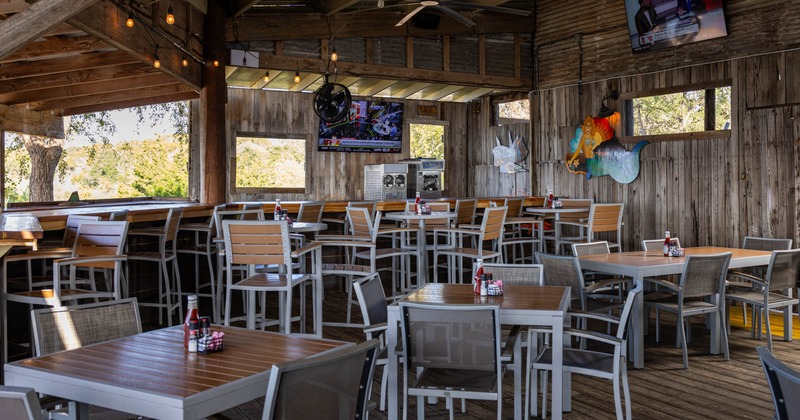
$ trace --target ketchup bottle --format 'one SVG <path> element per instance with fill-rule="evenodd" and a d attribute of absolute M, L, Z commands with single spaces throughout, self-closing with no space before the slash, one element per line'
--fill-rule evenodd
<path fill-rule="evenodd" d="M 280 220 L 281 212 L 282 211 L 280 203 L 280 199 L 276 199 L 276 205 L 274 211 L 274 220 Z"/>
<path fill-rule="evenodd" d="M 484 272 L 482 263 L 482 259 L 476 259 L 476 266 L 477 266 L 473 282 L 474 295 L 481 295 L 482 283 L 481 279 Z"/>
<path fill-rule="evenodd" d="M 671 242 L 670 236 L 670 232 L 666 231 L 665 235 L 665 239 L 663 249 L 663 255 L 665 256 L 669 256 L 670 240 Z"/>
<path fill-rule="evenodd" d="M 190 328 L 190 323 L 192 320 L 197 321 L 199 320 L 198 316 L 198 312 L 197 295 L 189 295 L 187 298 L 187 310 L 186 317 L 184 323 L 184 346 L 187 350 L 189 348 Z"/>
<path fill-rule="evenodd" d="M 419 206 L 420 200 L 421 202 L 420 192 L 418 191 L 417 190 L 416 195 L 414 209 L 414 213 L 416 214 L 420 214 Z"/>

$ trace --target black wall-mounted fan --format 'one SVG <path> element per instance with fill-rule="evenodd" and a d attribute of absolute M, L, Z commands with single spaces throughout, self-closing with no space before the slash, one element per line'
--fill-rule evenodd
<path fill-rule="evenodd" d="M 347 87 L 341 84 L 328 82 L 328 79 L 326 75 L 324 84 L 315 92 L 314 99 L 314 111 L 319 116 L 322 121 L 330 123 L 341 121 L 347 115 L 350 108 L 352 99 L 351 94 Z"/>

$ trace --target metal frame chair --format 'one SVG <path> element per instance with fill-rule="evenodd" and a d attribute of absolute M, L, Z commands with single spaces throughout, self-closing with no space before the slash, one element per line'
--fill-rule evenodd
<path fill-rule="evenodd" d="M 0 385 L 0 412 L 2 412 L 4 418 L 13 419 L 44 420 L 48 418 L 43 412 L 36 393 L 34 389 L 30 388 L 6 386 Z"/>
<path fill-rule="evenodd" d="M 744 279 L 758 286 L 760 290 L 752 290 L 732 291 L 727 294 L 727 300 L 753 305 L 753 317 L 751 334 L 755 337 L 755 325 L 761 326 L 760 318 L 763 318 L 767 332 L 768 348 L 772 352 L 772 334 L 770 328 L 769 310 L 773 309 L 784 308 L 784 341 L 792 341 L 792 307 L 800 303 L 798 299 L 792 296 L 792 291 L 797 284 L 800 273 L 800 248 L 791 250 L 773 251 L 767 270 L 766 275 L 763 279 L 743 273 L 733 273 L 729 275 Z M 758 338 L 761 339 L 761 328 L 758 328 Z M 756 308 L 760 309 L 758 317 L 756 315 Z"/>
<path fill-rule="evenodd" d="M 212 304 L 212 314 L 214 321 L 218 323 L 220 319 L 215 268 L 213 262 L 214 256 L 217 252 L 217 247 L 213 241 L 216 231 L 216 214 L 226 208 L 226 204 L 221 204 L 214 207 L 211 216 L 203 223 L 184 223 L 183 219 L 178 229 L 178 234 L 185 233 L 184 238 L 179 242 L 177 250 L 178 255 L 194 255 L 195 290 L 191 292 L 182 291 L 182 295 L 194 294 L 199 296 L 210 297 Z M 200 256 L 205 257 L 208 269 L 209 281 L 203 284 L 200 283 Z M 210 287 L 210 293 L 199 293 L 205 287 Z"/>
<path fill-rule="evenodd" d="M 800 415 L 800 399 L 795 397 L 800 394 L 800 373 L 781 362 L 771 353 L 767 347 L 761 346 L 755 348 L 759 356 L 769 387 L 775 409 L 775 418 L 779 420 L 797 419 Z"/>
<path fill-rule="evenodd" d="M 316 223 L 320 223 L 324 211 L 324 207 L 325 203 L 322 201 L 311 201 L 309 202 L 302 202 L 298 212 L 296 221 L 303 222 Z"/>
<path fill-rule="evenodd" d="M 618 203 L 596 204 L 591 205 L 588 218 L 585 222 L 579 221 L 570 221 L 563 219 L 556 222 L 555 226 L 556 248 L 556 253 L 560 254 L 562 245 L 567 245 L 575 243 L 592 242 L 597 240 L 594 234 L 604 232 L 614 232 L 617 243 L 609 242 L 609 248 L 618 248 L 621 252 L 621 243 L 622 239 L 621 234 L 622 218 L 624 211 L 624 203 Z M 562 228 L 568 226 L 578 227 L 579 231 L 578 236 L 561 236 Z"/>
<path fill-rule="evenodd" d="M 716 314 L 719 318 L 719 326 L 718 331 L 724 350 L 725 360 L 729 360 L 729 351 L 725 318 L 725 286 L 728 267 L 731 257 L 731 252 L 717 254 L 705 255 L 691 255 L 687 257 L 679 284 L 675 284 L 670 282 L 654 278 L 645 278 L 644 281 L 666 288 L 668 292 L 655 292 L 645 296 L 645 305 L 676 314 L 678 318 L 677 323 L 676 346 L 680 344 L 682 351 L 684 368 L 688 368 L 687 338 L 684 326 L 685 317 L 704 314 Z M 660 320 L 657 316 L 656 323 L 656 341 L 660 341 Z"/>
<path fill-rule="evenodd" d="M 362 419 L 367 417 L 367 406 L 375 364 L 380 343 L 376 340 L 370 340 L 356 345 L 346 346 L 312 357 L 273 365 L 268 382 L 262 419 L 300 420 L 328 418 L 351 419 Z"/>
<path fill-rule="evenodd" d="M 403 420 L 407 418 L 408 396 L 417 396 L 417 419 L 423 419 L 426 404 L 422 398 L 429 397 L 444 398 L 452 413 L 454 398 L 493 400 L 497 402 L 497 420 L 502 419 L 502 364 L 500 354 L 500 332 L 499 305 L 434 305 L 404 302 L 400 302 L 402 334 L 404 338 L 405 360 L 406 367 L 403 371 L 404 391 L 404 401 Z M 414 383 L 409 383 L 408 371 L 417 372 Z"/>

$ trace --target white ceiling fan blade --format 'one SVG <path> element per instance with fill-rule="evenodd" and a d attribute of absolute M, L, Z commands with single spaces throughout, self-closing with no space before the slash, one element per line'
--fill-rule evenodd
<path fill-rule="evenodd" d="M 425 5 L 421 5 L 409 13 L 400 20 L 396 25 L 397 26 L 402 26 L 414 16 L 427 6 Z"/>
<path fill-rule="evenodd" d="M 466 26 L 471 27 L 477 25 L 473 21 L 469 19 L 460 13 L 446 6 L 438 5 L 437 8 L 446 14 L 452 17 L 460 22 Z"/>
<path fill-rule="evenodd" d="M 512 14 L 522 16 L 528 16 L 531 12 L 527 10 L 522 10 L 505 7 L 497 6 L 485 5 L 481 4 L 458 1 L 450 1 L 446 3 L 449 5 L 461 7 L 466 8 L 478 9 L 493 12 Z"/>

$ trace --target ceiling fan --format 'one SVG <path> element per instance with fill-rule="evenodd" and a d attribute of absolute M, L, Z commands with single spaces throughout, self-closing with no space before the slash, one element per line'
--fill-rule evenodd
<path fill-rule="evenodd" d="M 477 9 L 495 12 L 512 14 L 522 16 L 528 16 L 530 11 L 516 9 L 505 7 L 479 4 L 462 1 L 448 0 L 430 0 L 412 1 L 410 0 L 402 3 L 384 6 L 387 7 L 399 7 L 417 4 L 418 6 L 402 18 L 395 26 L 402 26 L 425 8 L 429 7 L 434 8 L 453 18 L 463 24 L 470 27 L 475 26 L 474 22 L 449 6 L 472 9 Z M 379 1 L 379 9 L 384 1 Z"/>

